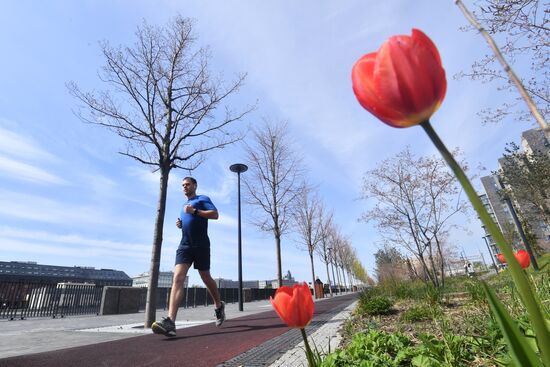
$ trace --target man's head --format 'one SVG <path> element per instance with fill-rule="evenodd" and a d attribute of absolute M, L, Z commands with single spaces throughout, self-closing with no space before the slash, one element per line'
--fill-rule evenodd
<path fill-rule="evenodd" d="M 182 182 L 182 186 L 184 194 L 189 198 L 196 196 L 197 182 L 193 177 L 185 177 Z"/>

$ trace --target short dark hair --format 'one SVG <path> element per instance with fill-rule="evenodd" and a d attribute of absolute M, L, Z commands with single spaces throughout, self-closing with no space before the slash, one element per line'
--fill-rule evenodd
<path fill-rule="evenodd" d="M 197 182 L 195 178 L 188 176 L 186 177 L 184 177 L 182 181 L 183 181 L 187 180 L 192 182 L 195 185 L 197 185 Z"/>

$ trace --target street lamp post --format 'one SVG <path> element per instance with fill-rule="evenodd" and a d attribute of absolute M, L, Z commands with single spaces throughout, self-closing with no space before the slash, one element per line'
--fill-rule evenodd
<path fill-rule="evenodd" d="M 488 236 L 481 237 L 484 239 L 484 240 L 488 249 L 493 265 L 496 272 L 498 275 L 498 268 L 495 262 L 495 257 L 489 245 L 489 243 L 487 239 Z"/>
<path fill-rule="evenodd" d="M 528 240 L 524 232 L 523 227 L 518 217 L 509 195 L 505 194 L 503 198 L 511 215 L 515 225 L 527 251 L 531 261 L 534 270 L 537 271 L 539 270 L 538 264 L 529 241 Z M 503 190 L 504 186 L 500 176 L 497 176 L 498 183 L 499 183 Z"/>
<path fill-rule="evenodd" d="M 239 311 L 243 311 L 243 293 L 242 270 L 242 247 L 241 224 L 241 215 L 240 182 L 240 173 L 247 171 L 248 167 L 244 164 L 238 163 L 230 166 L 230 171 L 237 173 L 238 177 L 238 274 L 239 288 L 238 293 Z"/>

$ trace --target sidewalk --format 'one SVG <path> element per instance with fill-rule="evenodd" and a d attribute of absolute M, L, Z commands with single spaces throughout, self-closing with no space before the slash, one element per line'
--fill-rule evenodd
<path fill-rule="evenodd" d="M 173 339 L 151 334 L 151 330 L 144 330 L 142 325 L 144 318 L 144 313 L 124 315 L 72 317 L 61 319 L 34 319 L 10 321 L 0 321 L 2 332 L 0 347 L 0 366 L 126 366 L 164 365 L 195 366 L 265 366 L 271 364 L 275 366 L 299 366 L 303 364 L 300 333 L 287 327 L 279 320 L 268 301 L 244 303 L 245 312 L 238 312 L 238 304 L 228 304 L 226 308 L 227 320 L 221 329 L 214 328 L 213 307 L 200 307 L 180 310 L 177 326 L 179 335 Z M 329 339 L 332 351 L 338 343 L 336 331 L 352 309 L 356 295 L 351 294 L 317 301 L 314 321 L 306 330 L 319 348 L 327 350 Z M 275 343 L 285 346 L 281 349 L 273 350 L 269 343 Z M 161 310 L 156 312 L 159 318 L 166 313 Z"/>
<path fill-rule="evenodd" d="M 71 316 L 64 318 L 31 318 L 23 320 L 0 320 L 1 339 L 0 348 L 0 366 L 1 359 L 14 356 L 45 352 L 61 349 L 117 340 L 144 335 L 152 334 L 151 330 L 142 328 L 145 318 L 144 312 L 139 313 L 102 316 L 91 315 L 81 316 Z M 215 322 L 213 305 L 208 307 L 180 308 L 176 325 L 177 329 Z M 226 305 L 226 314 L 228 319 L 255 314 L 273 309 L 269 301 L 256 301 L 258 302 L 244 303 L 244 312 L 238 312 L 238 303 Z M 167 311 L 157 310 L 157 320 L 165 316 Z"/>

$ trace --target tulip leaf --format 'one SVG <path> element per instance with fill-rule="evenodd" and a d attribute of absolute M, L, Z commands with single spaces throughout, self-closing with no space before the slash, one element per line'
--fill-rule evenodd
<path fill-rule="evenodd" d="M 540 362 L 535 352 L 526 340 L 524 334 L 523 336 L 518 327 L 503 305 L 489 286 L 484 281 L 482 284 L 486 293 L 491 310 L 495 318 L 499 325 L 510 351 L 510 355 L 515 365 L 525 367 L 533 366 L 534 367 L 540 366 Z"/>

